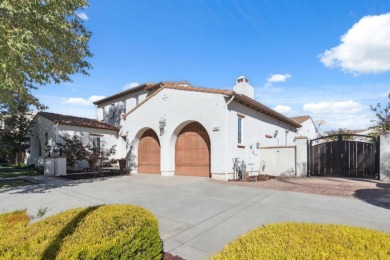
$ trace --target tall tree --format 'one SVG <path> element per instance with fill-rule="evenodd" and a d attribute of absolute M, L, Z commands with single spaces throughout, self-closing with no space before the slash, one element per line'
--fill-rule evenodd
<path fill-rule="evenodd" d="M 370 106 L 370 108 L 376 115 L 376 120 L 375 120 L 370 121 L 375 123 L 375 126 L 371 127 L 376 130 L 375 131 L 374 135 L 378 135 L 383 133 L 386 131 L 390 131 L 390 92 L 388 96 L 389 99 L 388 103 L 382 106 L 382 104 L 378 103 L 374 106 Z"/>
<path fill-rule="evenodd" d="M 87 70 L 92 67 L 86 59 L 93 56 L 88 47 L 88 42 L 91 36 L 91 32 L 87 31 L 76 12 L 88 6 L 88 0 L 1 0 L 0 6 L 0 102 L 16 108 L 18 104 L 14 102 L 15 97 L 19 97 L 26 103 L 31 104 L 40 109 L 45 107 L 30 93 L 31 89 L 35 89 L 42 85 L 72 81 L 70 76 L 76 73 L 88 75 Z"/>
<path fill-rule="evenodd" d="M 4 122 L 5 128 L 0 130 L 0 148 L 2 154 L 12 158 L 16 155 L 16 163 L 20 166 L 22 163 L 22 157 L 28 147 L 29 149 L 29 144 L 32 133 L 31 129 L 32 119 L 29 109 L 27 104 L 20 99 L 16 99 L 12 101 L 16 104 L 16 107 L 10 107 L 3 105 L 0 106 L 0 119 Z"/>

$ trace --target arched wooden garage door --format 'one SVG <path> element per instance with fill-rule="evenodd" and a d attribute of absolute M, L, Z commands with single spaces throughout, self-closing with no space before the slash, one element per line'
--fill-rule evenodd
<path fill-rule="evenodd" d="M 200 124 L 196 122 L 193 122 L 184 127 L 180 133 L 176 141 L 175 172 L 176 175 L 193 176 L 210 177 L 210 140 L 208 135 L 204 127 Z"/>
<path fill-rule="evenodd" d="M 152 129 L 148 129 L 142 136 L 140 140 L 138 151 L 138 173 L 149 173 L 160 174 L 160 145 L 158 137 L 156 133 Z"/>

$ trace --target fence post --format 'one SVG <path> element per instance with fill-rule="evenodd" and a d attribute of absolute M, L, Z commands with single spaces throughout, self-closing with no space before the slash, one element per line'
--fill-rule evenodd
<path fill-rule="evenodd" d="M 308 170 L 308 147 L 307 142 L 308 144 L 308 138 L 304 136 L 300 136 L 296 137 L 296 151 L 295 149 L 296 154 L 295 159 L 296 157 L 296 176 L 299 177 L 307 176 Z"/>
<path fill-rule="evenodd" d="M 379 161 L 379 175 L 381 180 L 385 181 L 390 182 L 390 132 L 384 132 L 386 133 L 380 135 L 379 138 L 379 157 L 378 155 Z"/>

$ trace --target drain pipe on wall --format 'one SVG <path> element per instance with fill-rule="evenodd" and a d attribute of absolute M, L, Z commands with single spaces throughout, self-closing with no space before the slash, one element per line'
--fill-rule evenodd
<path fill-rule="evenodd" d="M 226 103 L 225 118 L 225 181 L 228 181 L 228 147 L 227 149 L 228 145 L 228 105 L 233 101 L 234 97 L 234 95 L 232 95 L 231 99 Z"/>

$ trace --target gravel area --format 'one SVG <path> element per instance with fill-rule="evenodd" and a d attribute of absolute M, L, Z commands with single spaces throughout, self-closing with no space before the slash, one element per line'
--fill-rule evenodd
<path fill-rule="evenodd" d="M 326 177 L 292 178 L 294 177 L 279 177 L 264 181 L 252 182 L 247 182 L 229 181 L 228 184 L 261 188 L 282 190 L 324 195 L 357 198 L 365 200 L 377 200 L 389 203 L 390 206 L 390 183 L 382 182 L 377 180 L 371 179 L 344 178 Z M 226 183 L 222 181 L 211 180 L 215 182 Z"/>

